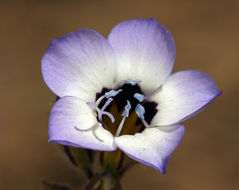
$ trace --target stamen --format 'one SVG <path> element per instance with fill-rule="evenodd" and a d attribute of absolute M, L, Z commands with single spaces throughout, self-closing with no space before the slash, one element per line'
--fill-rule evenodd
<path fill-rule="evenodd" d="M 127 106 L 126 104 L 125 109 L 123 113 L 122 112 L 122 116 L 124 116 L 128 117 L 129 116 L 129 112 L 131 108 L 131 105 L 129 101 L 127 99 Z"/>
<path fill-rule="evenodd" d="M 125 80 L 125 83 L 128 84 L 135 85 L 141 82 L 141 80 L 138 80 L 129 79 Z"/>
<path fill-rule="evenodd" d="M 118 137 L 121 132 L 121 131 L 123 127 L 123 125 L 126 119 L 126 116 L 124 116 L 123 119 L 122 119 L 120 124 L 116 132 L 115 136 Z"/>
<path fill-rule="evenodd" d="M 150 128 L 150 126 L 144 119 L 142 120 L 141 120 L 144 125 L 146 128 Z"/>
<path fill-rule="evenodd" d="M 113 97 L 119 94 L 122 90 L 123 89 L 120 89 L 116 91 L 114 90 L 110 90 L 110 91 L 105 93 L 106 98 Z"/>
<path fill-rule="evenodd" d="M 137 104 L 136 108 L 135 109 L 136 113 L 140 119 L 144 119 L 145 110 L 143 106 L 141 104 Z"/>
<path fill-rule="evenodd" d="M 123 117 L 119 126 L 116 132 L 115 136 L 119 136 L 120 132 L 121 133 L 123 127 L 124 121 L 125 123 L 126 117 L 130 116 L 129 115 L 129 112 L 131 108 L 131 105 L 129 101 L 127 99 L 127 106 L 126 104 L 125 109 L 123 113 L 122 114 Z"/>
<path fill-rule="evenodd" d="M 113 100 L 112 98 L 109 98 L 101 109 L 101 111 L 104 111 L 105 109 Z"/>
<path fill-rule="evenodd" d="M 141 120 L 145 127 L 147 127 L 147 128 L 151 126 L 145 121 L 144 117 L 145 111 L 144 107 L 140 104 L 137 104 L 136 108 L 135 109 L 136 113 Z"/>
<path fill-rule="evenodd" d="M 95 103 L 96 106 L 98 106 L 102 100 L 107 96 L 105 95 L 101 96 L 100 99 L 99 97 Z"/>
<path fill-rule="evenodd" d="M 96 100 L 95 104 L 97 107 L 104 98 L 108 98 L 113 97 L 120 93 L 122 90 L 123 89 L 120 89 L 116 91 L 114 90 L 110 90 L 110 91 L 105 93 L 104 95 L 97 99 L 97 102 Z"/>
<path fill-rule="evenodd" d="M 134 98 L 138 100 L 140 102 L 142 102 L 144 99 L 144 95 L 143 94 L 135 93 L 134 96 Z"/>

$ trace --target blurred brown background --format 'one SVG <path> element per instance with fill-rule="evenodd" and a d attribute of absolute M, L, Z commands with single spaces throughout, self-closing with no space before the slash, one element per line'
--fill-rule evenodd
<path fill-rule="evenodd" d="M 54 38 L 81 28 L 92 28 L 107 36 L 111 28 L 119 22 L 128 19 L 153 17 L 170 30 L 176 42 L 177 51 L 176 62 L 174 71 L 189 69 L 201 70 L 212 77 L 223 92 L 222 96 L 218 98 L 204 111 L 183 123 L 186 127 L 186 134 L 179 146 L 170 158 L 166 175 L 162 175 L 152 168 L 143 165 L 139 165 L 130 170 L 122 180 L 123 190 L 130 190 L 134 189 L 143 190 L 147 189 L 154 190 L 162 189 L 167 190 L 222 190 L 227 189 L 234 190 L 239 189 L 239 127 L 238 123 L 239 97 L 238 73 L 239 54 L 238 50 L 239 38 L 239 1 L 233 0 L 226 1 L 216 0 L 145 0 L 139 1 L 127 0 L 87 0 L 69 1 L 54 0 L 56 1 L 0 1 L 0 19 L 1 23 L 0 32 L 0 95 L 1 99 L 0 108 L 0 190 L 39 190 L 41 179 L 65 183 L 77 190 L 77 182 L 86 182 L 86 177 L 79 171 L 75 169 L 62 157 L 55 144 L 47 143 L 48 133 L 48 118 L 50 109 L 49 102 L 53 100 L 55 96 L 47 87 L 43 81 L 40 69 L 40 61 L 50 42 Z"/>

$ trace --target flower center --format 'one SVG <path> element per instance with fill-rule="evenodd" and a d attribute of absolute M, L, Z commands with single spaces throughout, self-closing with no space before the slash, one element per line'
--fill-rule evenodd
<path fill-rule="evenodd" d="M 135 80 L 129 79 L 123 82 L 125 83 L 117 89 L 114 90 L 112 89 L 103 88 L 101 92 L 96 94 L 96 103 L 88 103 L 89 106 L 94 109 L 97 113 L 97 117 L 98 121 L 102 123 L 103 127 L 109 131 L 115 136 L 124 135 L 132 135 L 138 132 L 143 131 L 146 127 L 150 127 L 150 123 L 157 112 L 156 107 L 157 107 L 157 103 L 148 100 L 144 95 L 139 85 L 140 80 Z"/>

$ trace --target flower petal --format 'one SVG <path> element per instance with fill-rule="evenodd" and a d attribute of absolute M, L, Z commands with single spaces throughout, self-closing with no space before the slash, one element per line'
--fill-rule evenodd
<path fill-rule="evenodd" d="M 161 25 L 154 19 L 138 19 L 123 22 L 119 24 L 114 27 L 109 35 L 108 39 L 115 52 L 117 60 L 118 81 L 125 80 L 129 78 L 142 80 L 142 83 L 139 84 L 146 93 L 150 93 L 161 85 L 165 79 L 169 76 L 172 70 L 174 63 L 175 55 L 176 51 L 174 41 L 171 35 L 167 29 Z"/>
<path fill-rule="evenodd" d="M 57 95 L 60 97 L 67 96 L 75 96 L 87 101 L 91 101 L 95 100 L 95 94 L 101 91 L 103 87 L 111 87 L 114 81 L 115 73 L 115 63 L 116 63 L 113 51 L 106 39 L 94 30 L 83 29 L 68 34 L 62 37 L 54 39 L 42 59 L 42 71 L 44 79 L 49 88 Z"/>
<path fill-rule="evenodd" d="M 138 133 L 134 135 L 125 135 L 115 138 L 115 141 L 119 148 L 126 153 L 129 157 L 149 166 L 153 167 L 163 174 L 166 172 L 166 167 L 168 159 L 171 154 L 177 146 L 181 140 L 184 134 L 185 129 L 183 125 L 176 125 L 174 126 L 170 126 L 150 128 L 146 128 L 142 133 Z"/>
<path fill-rule="evenodd" d="M 111 151 L 117 149 L 114 142 L 114 138 L 111 133 L 103 128 L 100 123 L 97 122 L 96 118 L 94 114 L 90 108 L 85 102 L 80 99 L 76 97 L 63 97 L 58 100 L 53 107 L 50 115 L 49 124 L 49 142 L 55 142 L 61 144 L 90 149 L 106 151 Z M 85 130 L 88 129 L 98 123 L 98 126 L 95 130 Z"/>
<path fill-rule="evenodd" d="M 221 94 L 221 92 L 216 85 L 212 79 L 206 74 L 199 71 L 190 70 L 183 71 L 177 72 L 172 75 L 168 78 L 160 89 L 158 93 L 151 98 L 158 103 L 158 108 L 157 106 L 158 111 L 152 121 L 152 126 L 163 125 L 169 125 L 173 124 L 178 123 L 194 115 L 200 111 L 204 108 L 214 99 Z"/>

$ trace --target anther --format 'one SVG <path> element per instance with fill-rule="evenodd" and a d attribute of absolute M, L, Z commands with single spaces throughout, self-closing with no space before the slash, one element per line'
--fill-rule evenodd
<path fill-rule="evenodd" d="M 121 133 L 123 127 L 124 121 L 125 123 L 126 117 L 130 116 L 129 115 L 129 112 L 131 108 L 131 105 L 129 101 L 127 99 L 127 106 L 126 104 L 125 109 L 123 113 L 122 114 L 123 117 L 119 126 L 116 132 L 115 136 L 119 136 L 120 132 Z"/>
<path fill-rule="evenodd" d="M 140 102 L 142 102 L 144 99 L 144 95 L 139 93 L 135 93 L 134 96 L 134 98 L 138 100 Z"/>
<path fill-rule="evenodd" d="M 128 84 L 135 85 L 141 82 L 141 80 L 138 80 L 129 79 L 125 80 L 125 83 Z"/>
<path fill-rule="evenodd" d="M 136 108 L 135 109 L 136 113 L 141 120 L 145 127 L 147 127 L 147 128 L 151 126 L 145 121 L 144 117 L 145 111 L 144 107 L 140 104 L 137 104 Z"/>
<path fill-rule="evenodd" d="M 120 89 L 116 91 L 114 90 L 110 90 L 110 91 L 105 93 L 106 98 L 113 97 L 119 94 L 122 90 L 123 89 Z"/>
<path fill-rule="evenodd" d="M 114 90 L 110 90 L 110 91 L 105 93 L 104 95 L 97 99 L 97 102 L 96 100 L 95 104 L 97 107 L 104 98 L 108 98 L 113 97 L 120 93 L 122 90 L 123 89 L 120 89 L 116 91 Z"/>
<path fill-rule="evenodd" d="M 145 110 L 143 106 L 141 104 L 137 104 L 136 108 L 135 109 L 136 113 L 140 119 L 144 119 Z"/>

